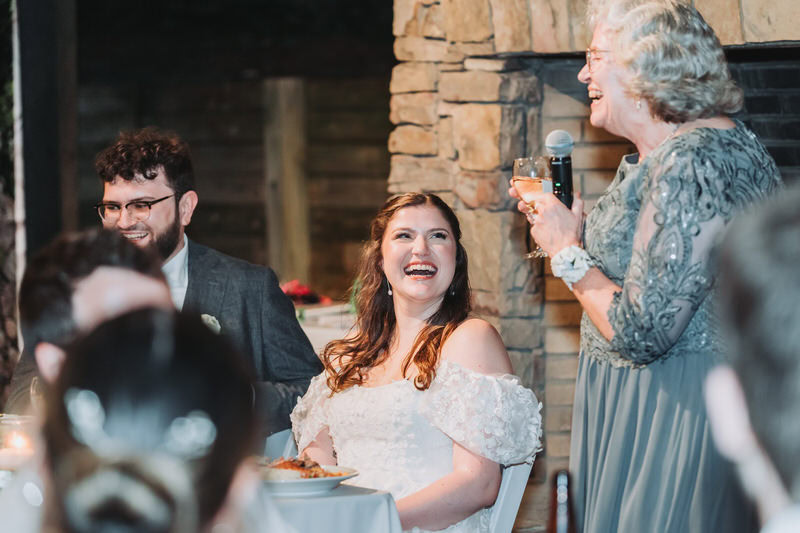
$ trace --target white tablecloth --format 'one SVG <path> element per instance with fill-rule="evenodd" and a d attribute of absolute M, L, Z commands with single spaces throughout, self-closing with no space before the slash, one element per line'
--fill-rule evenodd
<path fill-rule="evenodd" d="M 346 485 L 342 485 L 323 495 L 296 498 L 284 498 L 275 496 L 274 500 L 285 522 L 293 527 L 300 533 L 324 532 L 329 533 L 401 533 L 402 529 L 394 501 L 390 493 Z"/>

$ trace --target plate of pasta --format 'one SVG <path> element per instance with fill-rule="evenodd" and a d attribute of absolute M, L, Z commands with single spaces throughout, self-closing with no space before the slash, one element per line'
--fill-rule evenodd
<path fill-rule="evenodd" d="M 280 458 L 270 462 L 259 461 L 259 470 L 265 487 L 273 496 L 282 497 L 301 497 L 319 495 L 330 491 L 339 485 L 342 481 L 355 477 L 358 473 L 355 469 L 334 465 L 321 465 L 309 459 L 294 458 L 290 459 Z"/>

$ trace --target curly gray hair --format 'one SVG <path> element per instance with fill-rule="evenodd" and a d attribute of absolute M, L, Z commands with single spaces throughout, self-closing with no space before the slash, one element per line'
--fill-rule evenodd
<path fill-rule="evenodd" d="M 721 44 L 713 30 L 693 6 L 681 0 L 590 0 L 588 11 L 590 28 L 602 24 L 616 36 L 612 50 L 618 63 L 631 72 L 632 78 L 627 88 L 632 96 L 645 100 L 654 116 L 667 122 L 677 123 L 737 112 L 742 107 L 743 93 L 731 78 Z"/>

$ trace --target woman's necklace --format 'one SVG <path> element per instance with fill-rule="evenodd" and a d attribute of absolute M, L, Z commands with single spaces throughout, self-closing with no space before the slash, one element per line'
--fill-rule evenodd
<path fill-rule="evenodd" d="M 653 152 L 669 141 L 671 139 L 676 136 L 679 128 L 682 124 L 674 123 L 670 123 L 671 127 L 671 130 L 668 135 L 661 140 L 655 147 L 648 152 L 648 156 Z"/>
<path fill-rule="evenodd" d="M 674 137 L 675 137 L 681 124 L 677 123 L 672 123 L 671 126 L 671 130 L 669 134 L 661 141 L 658 146 L 661 146 Z"/>

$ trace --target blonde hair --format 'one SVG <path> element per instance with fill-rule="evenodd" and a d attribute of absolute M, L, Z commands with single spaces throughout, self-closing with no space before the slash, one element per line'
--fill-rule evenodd
<path fill-rule="evenodd" d="M 693 6 L 681 0 L 595 0 L 590 2 L 588 10 L 590 28 L 602 23 L 614 34 L 613 49 L 615 60 L 633 75 L 627 89 L 633 97 L 645 100 L 654 116 L 667 122 L 676 123 L 738 112 L 742 107 L 743 93 L 732 79 L 720 42 L 713 30 Z"/>

